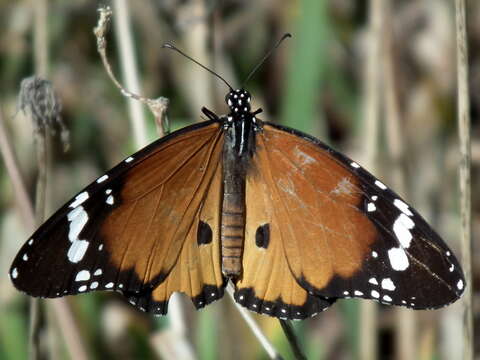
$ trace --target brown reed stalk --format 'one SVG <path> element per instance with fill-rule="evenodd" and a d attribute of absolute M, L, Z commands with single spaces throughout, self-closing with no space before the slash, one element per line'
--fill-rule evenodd
<path fill-rule="evenodd" d="M 397 192 L 408 198 L 408 194 L 403 163 L 405 150 L 403 140 L 405 138 L 403 129 L 401 125 L 401 115 L 398 102 L 397 79 L 395 75 L 394 50 L 392 10 L 392 0 L 384 0 L 384 10 L 383 37 L 381 53 L 382 69 L 384 76 L 385 113 L 386 135 L 387 139 L 386 143 L 389 162 L 390 177 L 389 178 Z M 400 360 L 407 360 L 416 358 L 417 353 L 416 336 L 416 314 L 409 309 L 399 307 L 394 310 L 396 315 L 395 330 L 395 359 Z"/>
<path fill-rule="evenodd" d="M 47 5 L 46 0 L 33 0 L 32 5 L 34 12 L 34 26 L 33 31 L 35 72 L 40 76 L 46 77 L 48 73 L 48 47 L 47 24 Z M 29 341 L 30 357 L 36 360 L 40 355 L 40 342 L 39 338 L 40 326 L 40 308 L 39 299 L 30 298 L 30 328 Z M 36 189 L 35 212 L 35 217 L 37 225 L 43 222 L 45 212 L 46 182 L 48 168 L 47 163 L 38 163 L 46 166 L 39 166 L 37 185 Z M 37 161 L 46 160 L 46 141 L 49 140 L 45 137 L 37 142 Z"/>
<path fill-rule="evenodd" d="M 379 119 L 381 94 L 380 83 L 380 48 L 382 36 L 383 10 L 383 0 L 371 0 L 369 3 L 369 27 L 367 44 L 368 48 L 367 53 L 365 73 L 364 130 L 364 139 L 363 144 L 366 145 L 364 151 L 365 155 L 364 164 L 370 171 L 375 172 L 378 154 L 379 138 Z M 364 360 L 373 360 L 377 358 L 377 316 L 378 308 L 376 302 L 366 301 L 361 301 L 360 306 L 359 355 L 359 359 Z"/>
<path fill-rule="evenodd" d="M 120 54 L 120 63 L 122 71 L 122 76 L 127 88 L 134 93 L 141 93 L 140 79 L 133 41 L 131 26 L 130 11 L 126 0 L 114 0 L 112 3 L 116 13 L 116 20 L 114 23 L 116 37 Z M 135 144 L 138 149 L 148 144 L 148 140 L 146 126 L 146 122 L 142 106 L 138 101 L 127 100 L 130 116 L 129 116 L 131 123 Z"/>
<path fill-rule="evenodd" d="M 462 257 L 462 264 L 465 275 L 467 286 L 462 301 L 462 316 L 464 321 L 463 328 L 463 349 L 464 347 L 463 359 L 468 360 L 473 359 L 474 355 L 472 300 L 473 288 L 472 273 L 472 259 L 471 255 L 473 251 L 472 247 L 471 218 L 471 176 L 470 172 L 471 156 L 470 123 L 470 103 L 468 83 L 468 55 L 466 21 L 465 4 L 465 0 L 455 0 L 456 24 L 456 34 L 457 72 L 457 109 L 459 140 L 460 161 L 459 168 L 461 222 L 460 237 L 460 242 Z"/>

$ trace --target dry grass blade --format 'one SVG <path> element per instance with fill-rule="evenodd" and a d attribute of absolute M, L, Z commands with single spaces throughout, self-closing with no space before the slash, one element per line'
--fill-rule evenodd
<path fill-rule="evenodd" d="M 3 113 L 0 108 L 0 152 L 4 161 L 7 172 L 13 187 L 13 192 L 16 196 L 15 197 L 21 216 L 23 222 L 28 229 L 33 229 L 35 225 L 34 215 L 34 211 L 21 173 L 20 173 L 18 161 L 15 155 L 6 130 L 3 118 Z"/>
<path fill-rule="evenodd" d="M 374 172 L 378 154 L 379 122 L 380 100 L 381 95 L 380 84 L 380 48 L 382 36 L 383 8 L 383 0 L 370 0 L 369 22 L 370 30 L 369 29 L 368 49 L 366 62 L 365 87 L 364 122 L 365 126 L 363 143 L 367 145 L 364 150 L 365 156 L 365 164 L 370 170 Z M 370 360 L 376 359 L 377 355 L 377 305 L 373 302 L 362 301 L 360 305 L 360 322 L 359 359 Z"/>
<path fill-rule="evenodd" d="M 455 0 L 456 22 L 457 50 L 457 85 L 458 89 L 457 98 L 458 125 L 460 145 L 460 169 L 461 215 L 461 239 L 462 263 L 467 284 L 463 298 L 464 340 L 464 350 L 463 359 L 468 360 L 473 359 L 473 328 L 472 305 L 472 260 L 471 256 L 472 252 L 471 213 L 471 187 L 470 166 L 471 162 L 470 129 L 470 101 L 468 87 L 468 53 L 466 37 L 466 25 L 465 4 L 464 0 Z"/>
<path fill-rule="evenodd" d="M 252 317 L 248 310 L 243 307 L 235 302 L 233 294 L 234 294 L 234 290 L 233 286 L 230 282 L 227 286 L 227 291 L 240 314 L 243 318 L 260 344 L 265 350 L 270 359 L 282 359 L 279 353 L 268 339 L 261 329 L 257 323 Z"/>
<path fill-rule="evenodd" d="M 400 112 L 397 85 L 397 81 L 394 54 L 393 24 L 392 13 L 392 0 L 384 0 L 384 12 L 383 37 L 381 53 L 382 67 L 384 75 L 384 82 L 386 135 L 387 139 L 386 143 L 389 162 L 391 164 L 390 179 L 394 187 L 399 193 L 408 198 L 407 193 L 406 182 L 403 162 L 405 150 L 403 141 L 404 137 L 404 133 L 401 123 L 401 116 Z M 396 330 L 395 342 L 396 356 L 397 359 L 412 359 L 416 357 L 417 346 L 416 343 L 416 314 L 408 309 L 398 307 L 395 310 L 396 320 L 395 324 Z"/>

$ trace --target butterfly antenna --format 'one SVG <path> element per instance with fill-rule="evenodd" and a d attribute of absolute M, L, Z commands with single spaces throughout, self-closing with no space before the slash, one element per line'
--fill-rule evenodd
<path fill-rule="evenodd" d="M 208 68 L 182 51 L 172 44 L 168 43 L 162 44 L 162 48 L 165 48 L 173 50 L 177 52 L 195 63 L 215 76 L 221 80 L 229 87 L 230 91 L 234 91 L 231 85 L 221 76 L 212 70 Z"/>
<path fill-rule="evenodd" d="M 244 86 L 253 75 L 264 63 L 279 46 L 286 38 L 289 38 L 293 36 L 289 33 L 285 33 L 277 42 L 266 54 L 261 60 L 251 71 L 245 80 L 242 85 L 242 89 Z"/>

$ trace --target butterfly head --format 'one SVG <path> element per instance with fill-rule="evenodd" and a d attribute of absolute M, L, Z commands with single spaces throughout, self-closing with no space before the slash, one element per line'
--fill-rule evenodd
<path fill-rule="evenodd" d="M 225 100 L 230 109 L 231 114 L 248 114 L 251 110 L 250 104 L 251 96 L 246 90 L 242 89 L 236 89 L 238 90 L 233 90 L 229 92 L 226 96 Z"/>

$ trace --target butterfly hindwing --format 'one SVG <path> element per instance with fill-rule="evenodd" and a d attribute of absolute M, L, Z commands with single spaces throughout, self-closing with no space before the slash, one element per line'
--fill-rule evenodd
<path fill-rule="evenodd" d="M 189 295 L 197 306 L 208 289 L 210 295 L 214 288 L 217 295 L 209 300 L 218 299 L 223 294 L 224 280 L 221 274 L 218 241 L 206 241 L 218 236 L 218 218 L 220 202 L 220 188 L 217 183 L 221 177 L 221 156 L 223 141 L 220 122 L 210 121 L 185 128 L 157 141 L 128 158 L 87 187 L 53 215 L 48 221 L 37 230 L 22 248 L 12 264 L 10 275 L 16 287 L 32 296 L 53 297 L 81 293 L 94 290 L 117 290 L 122 292 L 140 307 L 153 312 L 165 313 L 169 296 L 174 291 L 183 291 Z M 170 274 L 179 280 L 169 280 Z M 159 284 L 169 284 L 166 289 Z"/>
<path fill-rule="evenodd" d="M 272 124 L 264 123 L 263 130 L 257 134 L 256 152 L 252 160 L 253 166 L 252 173 L 261 172 L 270 209 L 277 220 L 278 230 L 290 270 L 301 287 L 322 298 L 359 297 L 378 300 L 385 303 L 406 306 L 417 309 L 436 308 L 455 301 L 463 293 L 464 279 L 458 262 L 445 244 L 418 213 L 409 206 L 396 194 L 353 161 L 331 149 L 314 138 L 291 129 Z"/>
<path fill-rule="evenodd" d="M 184 225 L 189 231 L 184 235 L 186 239 L 176 260 L 175 265 L 164 280 L 158 286 L 136 291 L 128 291 L 123 294 L 128 297 L 130 302 L 142 309 L 157 314 L 166 314 L 168 300 L 173 292 L 182 292 L 189 295 L 197 309 L 202 307 L 222 297 L 226 283 L 223 277 L 220 262 L 219 230 L 220 216 L 219 208 L 221 201 L 221 164 L 219 161 L 217 167 L 213 168 L 214 172 L 209 175 L 210 182 L 204 186 L 198 188 L 194 195 L 200 205 L 195 207 L 196 211 L 191 212 L 185 211 L 184 220 L 190 223 Z M 155 245 L 158 249 L 154 249 L 151 254 L 155 253 L 166 245 L 158 241 Z M 186 182 L 192 181 L 187 177 L 181 177 Z M 156 262 L 155 258 L 151 257 L 150 263 Z"/>
<path fill-rule="evenodd" d="M 263 169 L 252 167 L 247 177 L 246 192 L 246 203 L 247 209 L 245 238 L 242 265 L 243 272 L 236 284 L 235 300 L 242 305 L 253 311 L 285 319 L 303 319 L 314 315 L 328 308 L 336 300 L 313 296 L 298 284 L 288 264 L 284 244 L 289 239 L 284 239 L 279 226 L 280 219 L 272 206 L 267 183 L 263 177 L 264 173 Z"/>

